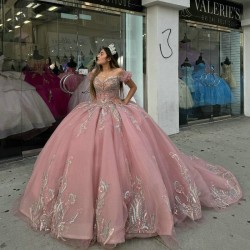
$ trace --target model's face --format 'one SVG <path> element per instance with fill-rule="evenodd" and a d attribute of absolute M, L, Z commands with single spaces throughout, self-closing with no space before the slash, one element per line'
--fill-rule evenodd
<path fill-rule="evenodd" d="M 97 64 L 99 65 L 103 65 L 109 63 L 109 58 L 107 58 L 107 55 L 104 49 L 102 49 L 97 56 Z"/>

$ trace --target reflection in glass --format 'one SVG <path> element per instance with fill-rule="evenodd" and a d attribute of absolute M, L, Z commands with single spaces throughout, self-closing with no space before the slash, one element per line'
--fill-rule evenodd
<path fill-rule="evenodd" d="M 0 16 L 1 45 L 0 64 L 1 68 L 0 77 L 0 100 L 1 114 L 0 131 L 0 144 L 1 150 L 0 159 L 12 156 L 21 155 L 35 148 L 41 148 L 61 121 L 73 107 L 69 107 L 69 103 L 76 105 L 80 101 L 89 99 L 87 74 L 95 66 L 95 56 L 102 47 L 114 42 L 121 59 L 123 56 L 124 50 L 122 42 L 121 21 L 121 15 L 101 13 L 75 7 L 51 4 L 44 2 L 37 3 L 23 0 L 19 0 L 7 5 L 2 2 Z M 73 94 L 78 93 L 79 100 L 74 100 Z"/>
<path fill-rule="evenodd" d="M 192 23 L 184 22 L 180 22 L 180 36 L 181 38 L 179 46 L 179 78 L 183 81 L 181 87 L 179 85 L 179 90 L 180 100 L 185 100 L 186 104 L 180 102 L 180 124 L 186 124 L 190 122 L 202 119 L 208 119 L 212 120 L 216 117 L 230 116 L 241 113 L 240 101 L 241 97 L 240 68 L 240 41 L 240 32 L 234 31 L 226 31 L 213 29 Z M 192 107 L 187 103 L 191 94 L 194 106 Z M 184 83 L 188 88 L 184 91 Z M 232 65 L 230 59 L 234 60 Z M 238 51 L 237 56 L 234 51 Z M 184 94 L 187 97 L 183 98 Z"/>

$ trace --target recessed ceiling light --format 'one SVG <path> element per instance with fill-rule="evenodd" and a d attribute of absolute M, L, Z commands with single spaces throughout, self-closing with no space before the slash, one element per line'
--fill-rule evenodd
<path fill-rule="evenodd" d="M 48 11 L 53 11 L 59 8 L 56 6 L 52 6 L 48 8 Z"/>
<path fill-rule="evenodd" d="M 42 4 L 35 4 L 35 5 L 31 7 L 34 9 L 41 5 Z"/>
<path fill-rule="evenodd" d="M 22 14 L 22 11 L 20 11 L 15 14 L 18 15 Z"/>
<path fill-rule="evenodd" d="M 25 7 L 30 8 L 36 3 L 30 3 Z"/>
<path fill-rule="evenodd" d="M 11 21 L 11 18 L 8 18 L 7 21 Z"/>
<path fill-rule="evenodd" d="M 25 20 L 24 23 L 26 24 L 32 22 L 29 20 Z"/>
<path fill-rule="evenodd" d="M 42 14 L 38 14 L 34 17 L 37 18 L 38 18 L 42 16 Z"/>
<path fill-rule="evenodd" d="M 16 25 L 15 28 L 20 28 L 20 25 Z"/>

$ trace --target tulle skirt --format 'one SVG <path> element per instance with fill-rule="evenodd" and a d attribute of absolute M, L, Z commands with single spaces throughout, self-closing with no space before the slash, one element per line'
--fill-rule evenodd
<path fill-rule="evenodd" d="M 28 220 L 30 224 L 35 230 L 48 232 L 54 237 L 86 247 L 95 242 L 108 247 L 113 247 L 129 238 L 138 237 L 150 237 L 158 235 L 168 244 L 174 240 L 174 225 L 186 219 L 197 220 L 202 217 L 201 207 L 224 208 L 237 201 L 242 197 L 241 189 L 234 175 L 223 167 L 211 164 L 193 156 L 188 156 L 179 151 L 168 137 L 144 110 L 134 103 L 126 105 L 117 105 L 110 103 L 81 103 L 65 118 L 51 137 L 37 159 L 34 170 L 19 205 L 19 213 Z"/>

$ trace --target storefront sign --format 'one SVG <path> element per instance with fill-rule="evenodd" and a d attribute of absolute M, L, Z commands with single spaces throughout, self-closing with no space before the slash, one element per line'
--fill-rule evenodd
<path fill-rule="evenodd" d="M 243 12 L 243 5 L 236 3 L 227 1 L 215 0 L 191 0 L 190 3 L 190 8 L 180 11 L 180 18 L 205 23 L 216 25 L 233 28 L 237 29 L 241 27 L 241 15 Z"/>
<path fill-rule="evenodd" d="M 84 2 L 86 2 L 103 5 L 112 7 L 117 8 L 129 10 L 134 11 L 138 11 L 138 12 L 142 11 L 142 5 L 141 0 L 88 0 Z"/>

